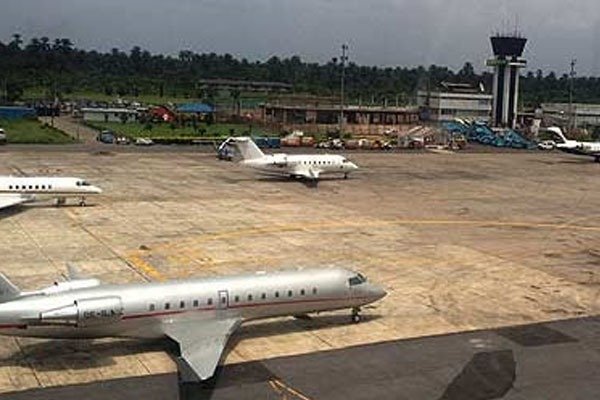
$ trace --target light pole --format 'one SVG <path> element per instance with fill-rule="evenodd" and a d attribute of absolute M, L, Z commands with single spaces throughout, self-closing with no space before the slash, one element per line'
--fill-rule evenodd
<path fill-rule="evenodd" d="M 575 66 L 577 61 L 576 59 L 572 59 L 570 64 L 571 68 L 570 73 L 569 98 L 569 129 L 572 130 L 575 128 L 575 122 L 573 104 L 574 79 L 576 74 L 575 70 Z"/>
<path fill-rule="evenodd" d="M 344 137 L 343 136 L 344 120 L 344 95 L 345 75 L 345 71 L 346 63 L 348 59 L 347 53 L 348 49 L 348 45 L 343 43 L 342 47 L 341 64 L 341 71 L 340 94 L 340 111 L 339 124 L 340 138 Z"/>

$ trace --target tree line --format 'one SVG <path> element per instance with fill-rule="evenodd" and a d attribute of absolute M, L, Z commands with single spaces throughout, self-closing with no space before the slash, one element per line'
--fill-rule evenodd
<path fill-rule="evenodd" d="M 286 58 L 272 57 L 265 61 L 250 61 L 244 58 L 238 59 L 229 54 L 200 54 L 185 50 L 174 56 L 154 54 L 137 46 L 127 52 L 114 48 L 108 52 L 80 49 L 68 38 L 33 37 L 27 43 L 20 34 L 14 34 L 8 43 L 0 42 L 0 99 L 4 102 L 27 100 L 24 95 L 27 90 L 43 91 L 42 96 L 51 99 L 58 97 L 66 98 L 73 92 L 100 92 L 105 94 L 136 97 L 145 94 L 197 98 L 210 102 L 216 95 L 214 91 L 198 84 L 198 80 L 219 78 L 243 80 L 283 82 L 293 84 L 294 92 L 323 96 L 339 96 L 341 64 L 339 59 L 333 58 L 325 63 L 306 62 L 297 56 Z M 489 71 L 478 73 L 468 61 L 458 72 L 442 66 L 394 67 L 360 66 L 350 61 L 345 68 L 347 97 L 351 101 L 364 103 L 388 101 L 406 104 L 413 100 L 417 89 L 434 90 L 443 81 L 484 85 L 489 92 L 493 77 Z M 535 107 L 544 102 L 568 102 L 570 81 L 568 74 L 558 76 L 553 72 L 545 73 L 539 70 L 522 75 L 520 100 L 525 107 Z M 575 102 L 600 102 L 600 79 L 595 77 L 576 77 L 573 81 Z M 232 93 L 231 97 L 239 97 L 239 93 Z"/>

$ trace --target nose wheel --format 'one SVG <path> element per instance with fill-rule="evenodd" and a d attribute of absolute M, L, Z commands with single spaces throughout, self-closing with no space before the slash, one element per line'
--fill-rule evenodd
<path fill-rule="evenodd" d="M 84 196 L 82 196 L 79 202 L 79 206 L 84 207 L 86 206 L 86 200 Z"/>
<path fill-rule="evenodd" d="M 348 179 L 348 173 L 344 173 L 344 179 Z"/>
<path fill-rule="evenodd" d="M 353 323 L 357 323 L 361 322 L 360 308 L 353 308 L 352 311 L 351 315 L 351 319 Z"/>

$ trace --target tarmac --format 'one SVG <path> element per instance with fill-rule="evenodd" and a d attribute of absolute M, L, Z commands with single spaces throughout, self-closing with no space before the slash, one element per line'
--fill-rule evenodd
<path fill-rule="evenodd" d="M 0 212 L 1 270 L 23 289 L 36 289 L 62 277 L 69 261 L 88 274 L 110 283 L 173 279 L 312 266 L 341 266 L 358 270 L 385 287 L 390 295 L 364 312 L 365 322 L 350 325 L 348 312 L 322 314 L 309 321 L 286 318 L 254 322 L 243 326 L 232 338 L 216 388 L 182 388 L 183 394 L 217 398 L 358 398 L 458 398 L 450 388 L 467 365 L 497 365 L 503 377 L 516 368 L 511 385 L 506 398 L 543 398 L 545 384 L 552 382 L 556 393 L 569 393 L 572 399 L 599 392 L 597 343 L 598 321 L 594 318 L 600 309 L 598 271 L 600 228 L 599 166 L 587 159 L 552 153 L 531 152 L 447 154 L 409 153 L 352 153 L 350 158 L 362 167 L 351 179 L 324 179 L 316 188 L 294 180 L 260 176 L 234 163 L 217 161 L 212 154 L 177 150 L 126 150 L 93 146 L 87 147 L 7 147 L 0 150 L 0 174 L 49 174 L 82 176 L 105 189 L 102 195 L 89 199 L 89 207 L 53 207 L 50 200 Z M 114 397 L 176 398 L 179 389 L 169 344 L 113 340 L 77 342 L 0 338 L 0 388 L 1 398 L 52 398 L 110 393 Z M 524 346 L 497 333 L 500 328 L 562 320 L 550 328 L 574 339 L 551 346 Z M 535 370 L 526 384 L 521 381 L 522 356 Z M 481 339 L 486 351 L 465 343 Z M 569 382 L 557 378 L 571 370 Z M 571 375 L 579 369 L 581 379 Z"/>

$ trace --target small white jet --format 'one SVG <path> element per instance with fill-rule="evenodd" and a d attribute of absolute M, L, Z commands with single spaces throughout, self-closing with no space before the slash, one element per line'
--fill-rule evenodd
<path fill-rule="evenodd" d="M 360 308 L 384 297 L 386 293 L 382 288 L 368 281 L 363 275 L 345 269 L 317 269 L 241 275 L 156 283 L 141 283 L 122 285 L 104 285 L 96 279 L 83 277 L 69 266 L 69 281 L 56 283 L 44 289 L 23 293 L 0 272 L 0 335 L 71 339 L 115 337 L 144 338 L 148 339 L 169 338 L 179 344 L 181 355 L 179 359 L 181 381 L 198 381 L 212 377 L 230 336 L 240 324 L 249 320 L 285 316 L 304 316 L 325 311 L 351 309 L 353 322 L 360 322 Z"/>
<path fill-rule="evenodd" d="M 594 157 L 595 162 L 600 163 L 600 142 L 585 142 L 574 140 L 570 140 L 566 138 L 562 131 L 559 127 L 550 127 L 546 130 L 555 134 L 560 137 L 564 141 L 561 143 L 556 143 L 556 148 L 561 151 L 566 153 L 585 156 Z"/>
<path fill-rule="evenodd" d="M 318 154 L 307 154 L 289 155 L 284 153 L 270 154 L 264 154 L 256 144 L 248 137 L 231 137 L 226 140 L 226 145 L 232 145 L 237 148 L 242 158 L 241 164 L 258 170 L 262 172 L 287 175 L 293 178 L 299 177 L 306 178 L 317 181 L 322 174 L 342 174 L 345 179 L 347 178 L 349 173 L 358 169 L 357 165 L 350 161 L 345 157 L 340 155 Z"/>
<path fill-rule="evenodd" d="M 86 206 L 86 196 L 101 193 L 101 189 L 80 178 L 66 177 L 26 177 L 0 176 L 0 209 L 1 209 L 33 201 L 39 196 L 48 196 L 56 199 L 56 205 L 65 205 L 67 197 L 78 197 L 80 206 Z"/>

